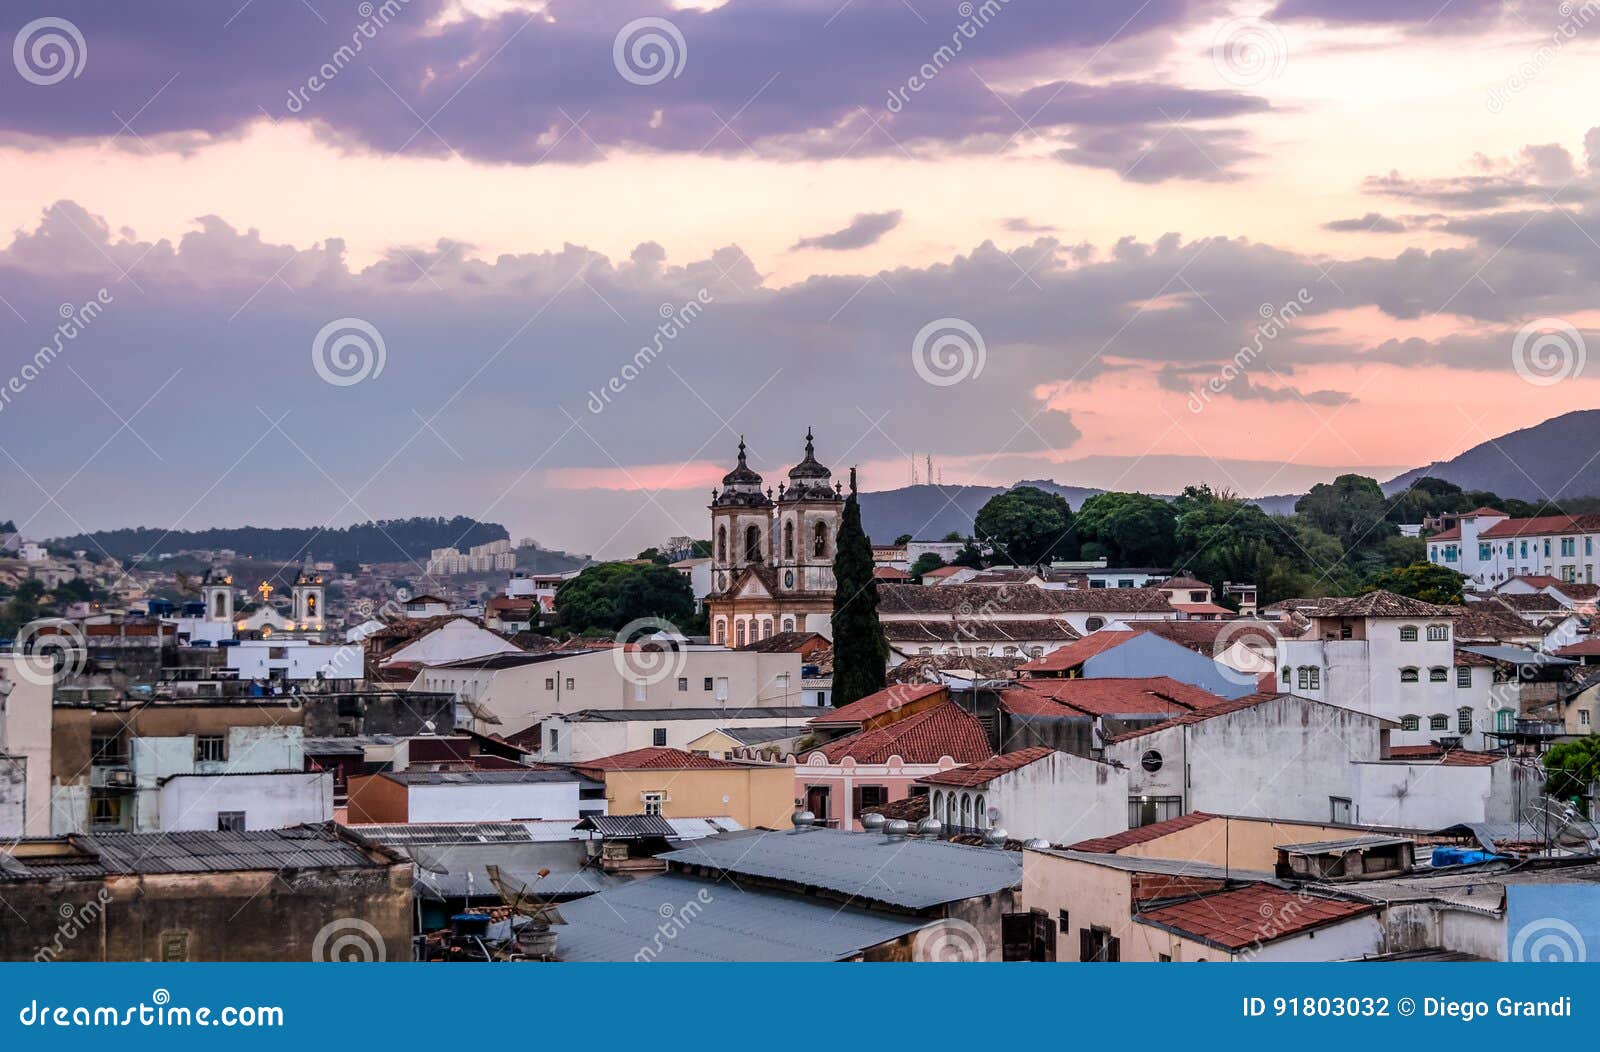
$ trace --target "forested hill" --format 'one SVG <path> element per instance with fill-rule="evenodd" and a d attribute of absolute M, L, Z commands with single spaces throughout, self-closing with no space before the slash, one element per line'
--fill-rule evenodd
<path fill-rule="evenodd" d="M 393 562 L 425 560 L 433 549 L 446 547 L 467 548 L 509 537 L 505 526 L 456 515 L 452 518 L 424 517 L 375 521 L 337 529 L 310 527 L 271 528 L 247 527 L 177 530 L 143 527 L 116 529 L 53 539 L 47 542 L 51 549 L 84 549 L 121 558 L 148 557 L 192 549 L 232 549 L 242 557 L 264 560 L 300 561 L 309 558 L 321 561 Z"/>

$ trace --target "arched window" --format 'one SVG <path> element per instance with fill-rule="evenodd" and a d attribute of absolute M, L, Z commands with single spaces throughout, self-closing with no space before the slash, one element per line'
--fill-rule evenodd
<path fill-rule="evenodd" d="M 1429 671 L 1429 678 L 1430 682 L 1448 682 L 1448 671 L 1443 667 L 1432 667 Z"/>
<path fill-rule="evenodd" d="M 1044 648 L 1041 646 L 1028 647 L 1028 653 L 1031 657 L 1036 659 L 1044 656 Z"/>
<path fill-rule="evenodd" d="M 981 830 L 987 828 L 987 816 L 985 799 L 981 794 L 975 798 L 974 805 L 974 824 L 976 828 Z"/>
<path fill-rule="evenodd" d="M 957 799 L 956 794 L 952 793 L 946 797 L 945 823 L 948 829 L 955 826 L 957 815 Z"/>
<path fill-rule="evenodd" d="M 1408 714 L 1401 717 L 1401 730 L 1408 731 L 1414 732 L 1420 729 L 1420 720 L 1418 716 L 1413 714 Z"/>
<path fill-rule="evenodd" d="M 770 618 L 764 618 L 761 623 L 761 639 L 770 638 L 772 635 L 773 623 Z"/>
<path fill-rule="evenodd" d="M 972 824 L 972 811 L 971 807 L 972 801 L 970 795 L 964 793 L 961 797 L 961 803 L 960 824 L 963 829 L 971 828 Z"/>
<path fill-rule="evenodd" d="M 1418 628 L 1414 625 L 1401 626 L 1400 633 L 1400 640 L 1406 642 L 1417 641 L 1418 637 Z"/>
<path fill-rule="evenodd" d="M 749 562 L 756 562 L 761 560 L 761 532 L 759 526 L 751 525 L 746 528 L 745 539 L 745 559 Z"/>
<path fill-rule="evenodd" d="M 1439 731 L 1448 730 L 1450 722 L 1447 714 L 1435 714 L 1430 717 L 1430 730 Z"/>
<path fill-rule="evenodd" d="M 1018 656 L 1018 648 L 1012 644 L 1004 648 L 1003 653 L 1003 657 L 1012 658 Z"/>
<path fill-rule="evenodd" d="M 791 617 L 785 617 L 782 622 L 783 626 L 783 631 L 788 632 L 795 630 L 795 620 Z"/>
<path fill-rule="evenodd" d="M 717 558 L 719 562 L 727 562 L 727 531 L 726 526 L 719 526 L 717 533 Z"/>
<path fill-rule="evenodd" d="M 726 640 L 726 621 L 719 617 L 714 624 L 714 633 L 713 642 L 718 645 L 724 645 Z"/>
<path fill-rule="evenodd" d="M 1465 735 L 1470 734 L 1473 729 L 1473 710 L 1469 707 L 1463 707 L 1458 710 L 1457 729 L 1458 734 Z"/>
<path fill-rule="evenodd" d="M 1281 677 L 1282 681 L 1287 684 L 1291 681 L 1292 667 L 1286 665 L 1282 670 Z"/>
<path fill-rule="evenodd" d="M 979 657 L 988 657 L 990 652 L 990 648 L 984 646 L 975 648 L 975 655 Z"/>
<path fill-rule="evenodd" d="M 737 646 L 742 647 L 746 645 L 747 639 L 747 622 L 741 620 L 736 623 L 736 634 Z"/>
<path fill-rule="evenodd" d="M 1407 667 L 1400 670 L 1400 681 L 1403 683 L 1415 683 L 1419 682 L 1419 670 L 1414 667 Z"/>
<path fill-rule="evenodd" d="M 943 800 L 944 794 L 940 791 L 934 791 L 932 798 L 932 802 L 930 810 L 930 816 L 937 819 L 943 808 Z"/>
<path fill-rule="evenodd" d="M 1091 632 L 1097 631 L 1103 628 L 1105 624 L 1105 619 L 1097 616 L 1091 616 L 1086 620 L 1085 625 L 1086 629 Z"/>
<path fill-rule="evenodd" d="M 813 555 L 817 558 L 824 558 L 827 554 L 827 528 L 825 522 L 816 522 L 813 533 Z"/>
<path fill-rule="evenodd" d="M 792 520 L 785 523 L 783 535 L 783 558 L 791 561 L 794 557 L 794 525 Z"/>
<path fill-rule="evenodd" d="M 217 592 L 215 598 L 215 607 L 214 616 L 218 619 L 226 619 L 226 603 L 227 595 L 223 592 Z"/>

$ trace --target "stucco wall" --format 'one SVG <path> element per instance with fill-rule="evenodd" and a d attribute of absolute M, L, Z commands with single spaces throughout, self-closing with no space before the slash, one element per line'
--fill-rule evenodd
<path fill-rule="evenodd" d="M 246 830 L 282 828 L 301 824 L 326 822 L 332 819 L 333 789 L 331 772 L 228 775 L 196 775 L 171 778 L 161 787 L 159 799 L 160 830 L 217 830 L 219 812 L 244 812 Z"/>

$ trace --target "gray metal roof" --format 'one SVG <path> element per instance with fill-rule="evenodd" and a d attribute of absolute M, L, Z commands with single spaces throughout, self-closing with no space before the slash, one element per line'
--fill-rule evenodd
<path fill-rule="evenodd" d="M 1505 645 L 1492 646 L 1463 646 L 1458 649 L 1505 663 L 1538 666 L 1569 667 L 1580 663 L 1571 659 L 1561 658 L 1529 649 Z"/>
<path fill-rule="evenodd" d="M 464 785 L 591 782 L 580 775 L 565 769 L 540 769 L 512 770 L 492 769 L 459 771 L 421 771 L 385 772 L 385 777 L 405 785 Z"/>
<path fill-rule="evenodd" d="M 1215 879 L 1229 879 L 1273 883 L 1279 882 L 1273 873 L 1225 867 L 1204 862 L 1058 849 L 1047 849 L 1041 853 L 1126 871 Z"/>
<path fill-rule="evenodd" d="M 63 865 L 0 853 L 0 873 L 7 879 L 45 879 L 58 876 L 92 877 L 113 874 L 143 874 L 228 872 L 301 868 L 377 867 L 384 864 L 373 860 L 362 849 L 322 827 L 304 826 L 284 829 L 230 832 L 216 831 L 193 831 L 154 833 L 107 833 L 70 838 L 71 842 L 81 844 L 84 850 L 73 862 Z"/>
<path fill-rule="evenodd" d="M 732 720 L 783 719 L 808 720 L 817 715 L 821 708 L 817 706 L 753 706 L 737 704 L 723 707 L 643 708 L 587 709 L 556 717 L 571 722 L 624 722 L 727 719 Z"/>
<path fill-rule="evenodd" d="M 583 818 L 574 827 L 580 830 L 593 830 L 605 838 L 632 839 L 652 838 L 669 839 L 677 838 L 678 833 L 661 815 L 633 814 L 629 815 L 590 815 Z"/>
<path fill-rule="evenodd" d="M 1296 854 L 1318 855 L 1340 853 L 1410 843 L 1414 843 L 1413 838 L 1398 836 L 1370 835 L 1342 839 L 1277 845 L 1275 849 Z"/>
<path fill-rule="evenodd" d="M 756 745 L 792 737 L 809 732 L 803 725 L 798 727 L 718 727 L 717 732 L 723 734 L 744 745 Z"/>
<path fill-rule="evenodd" d="M 924 909 L 1020 886 L 1022 874 L 1021 853 L 873 833 L 858 833 L 812 827 L 798 832 L 748 831 L 707 838 L 682 849 L 659 856 L 677 865 L 704 866 L 732 875 L 765 878 L 842 893 L 862 902 L 879 902 L 902 908 Z"/>
<path fill-rule="evenodd" d="M 749 887 L 741 889 L 728 882 L 710 883 L 671 873 L 621 886 L 560 907 L 568 925 L 557 927 L 557 956 L 565 961 L 772 962 L 836 961 L 916 931 L 931 922 L 926 918 L 890 916 L 833 902 Z"/>
<path fill-rule="evenodd" d="M 541 895 L 562 898 L 589 895 L 627 882 L 631 878 L 615 876 L 585 865 L 585 846 L 577 841 L 549 843 L 466 843 L 451 845 L 413 845 L 396 848 L 416 862 L 414 886 L 420 896 L 434 900 L 465 897 L 497 897 L 497 893 L 486 867 L 497 866 L 504 877 Z M 550 874 L 541 879 L 538 875 L 539 869 L 548 869 Z"/>

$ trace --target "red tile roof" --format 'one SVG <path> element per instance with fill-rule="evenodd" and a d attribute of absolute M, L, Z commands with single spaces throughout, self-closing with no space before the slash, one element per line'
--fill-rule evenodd
<path fill-rule="evenodd" d="M 1564 583 L 1559 578 L 1549 575 L 1522 575 L 1511 578 L 1511 580 L 1524 582 L 1535 588 L 1541 589 L 1551 586 L 1558 586 Z"/>
<path fill-rule="evenodd" d="M 647 747 L 595 759 L 572 765 L 579 770 L 608 771 L 653 770 L 745 769 L 748 765 L 717 759 L 667 747 Z"/>
<path fill-rule="evenodd" d="M 932 764 L 947 756 L 962 764 L 979 762 L 994 755 L 982 726 L 975 718 L 953 702 L 948 702 L 871 730 L 858 732 L 833 741 L 814 751 L 835 764 L 848 756 L 858 763 L 878 764 L 887 762 L 891 756 L 898 756 L 906 762 Z"/>
<path fill-rule="evenodd" d="M 1216 893 L 1137 914 L 1134 919 L 1232 951 L 1294 935 L 1377 911 L 1379 907 L 1373 904 L 1324 899 L 1288 891 L 1266 884 L 1254 884 L 1238 889 Z"/>
<path fill-rule="evenodd" d="M 1483 539 L 1491 539 L 1549 534 L 1568 534 L 1600 532 L 1600 515 L 1553 515 L 1519 519 L 1508 519 L 1480 532 L 1479 537 Z"/>
<path fill-rule="evenodd" d="M 1216 694 L 1164 676 L 1124 678 L 1026 679 L 1009 686 L 1001 696 L 1001 705 L 1011 714 L 1041 716 L 1185 713 L 1214 706 L 1225 700 Z"/>
<path fill-rule="evenodd" d="M 1437 745 L 1417 745 L 1415 746 L 1395 746 L 1390 749 L 1390 759 L 1412 762 L 1435 760 L 1447 766 L 1488 766 L 1507 758 L 1504 754 L 1477 752 L 1462 750 L 1451 750 L 1447 752 Z"/>
<path fill-rule="evenodd" d="M 1206 589 L 1209 593 L 1211 585 L 1189 576 L 1180 576 L 1168 579 L 1155 586 L 1163 590 L 1178 589 Z"/>
<path fill-rule="evenodd" d="M 1281 693 L 1263 692 L 1231 700 L 1224 700 L 1213 706 L 1184 714 L 1162 722 L 1114 736 L 1107 741 L 1116 742 L 1139 737 L 1180 725 L 1191 724 L 1226 715 L 1287 696 Z"/>
<path fill-rule="evenodd" d="M 1460 518 L 1466 518 L 1482 516 L 1494 516 L 1504 518 L 1510 517 L 1506 512 L 1486 506 L 1481 506 L 1471 511 L 1461 514 Z"/>
<path fill-rule="evenodd" d="M 1116 853 L 1124 848 L 1158 839 L 1172 833 L 1198 825 L 1217 817 L 1209 813 L 1197 811 L 1171 819 L 1146 825 L 1120 833 L 1086 840 L 1070 845 L 1069 850 L 1099 853 Z"/>
<path fill-rule="evenodd" d="M 878 580 L 895 581 L 902 581 L 911 580 L 911 574 L 894 566 L 875 566 L 873 570 L 873 577 Z"/>
<path fill-rule="evenodd" d="M 1588 656 L 1600 656 L 1600 637 L 1596 637 L 1577 642 L 1561 648 L 1554 652 L 1555 656 L 1569 658 Z"/>
<path fill-rule="evenodd" d="M 921 575 L 925 579 L 929 577 L 940 578 L 950 576 L 966 568 L 961 566 L 953 565 L 942 566 L 925 572 Z"/>
<path fill-rule="evenodd" d="M 917 684 L 896 684 L 862 698 L 852 703 L 821 714 L 809 721 L 810 726 L 858 725 L 863 722 L 899 709 L 912 702 L 949 689 L 942 683 L 921 683 Z"/>
<path fill-rule="evenodd" d="M 1462 535 L 1459 525 L 1457 525 L 1445 530 L 1429 535 L 1426 539 L 1431 542 L 1460 540 Z"/>
<path fill-rule="evenodd" d="M 1025 675 L 1030 672 L 1050 672 L 1065 671 L 1082 664 L 1087 659 L 1130 640 L 1140 632 L 1133 630 L 1100 630 L 1059 648 L 1041 657 L 1019 666 L 1018 671 Z"/>
<path fill-rule="evenodd" d="M 1193 603 L 1175 602 L 1171 604 L 1175 610 L 1188 615 L 1205 615 L 1230 616 L 1235 612 L 1227 608 L 1211 602 Z"/>
<path fill-rule="evenodd" d="M 965 787 L 973 787 L 985 785 L 1000 775 L 1025 767 L 1052 754 L 1055 750 L 1040 745 L 992 757 L 980 762 L 925 776 L 918 780 L 924 783 Z"/>

